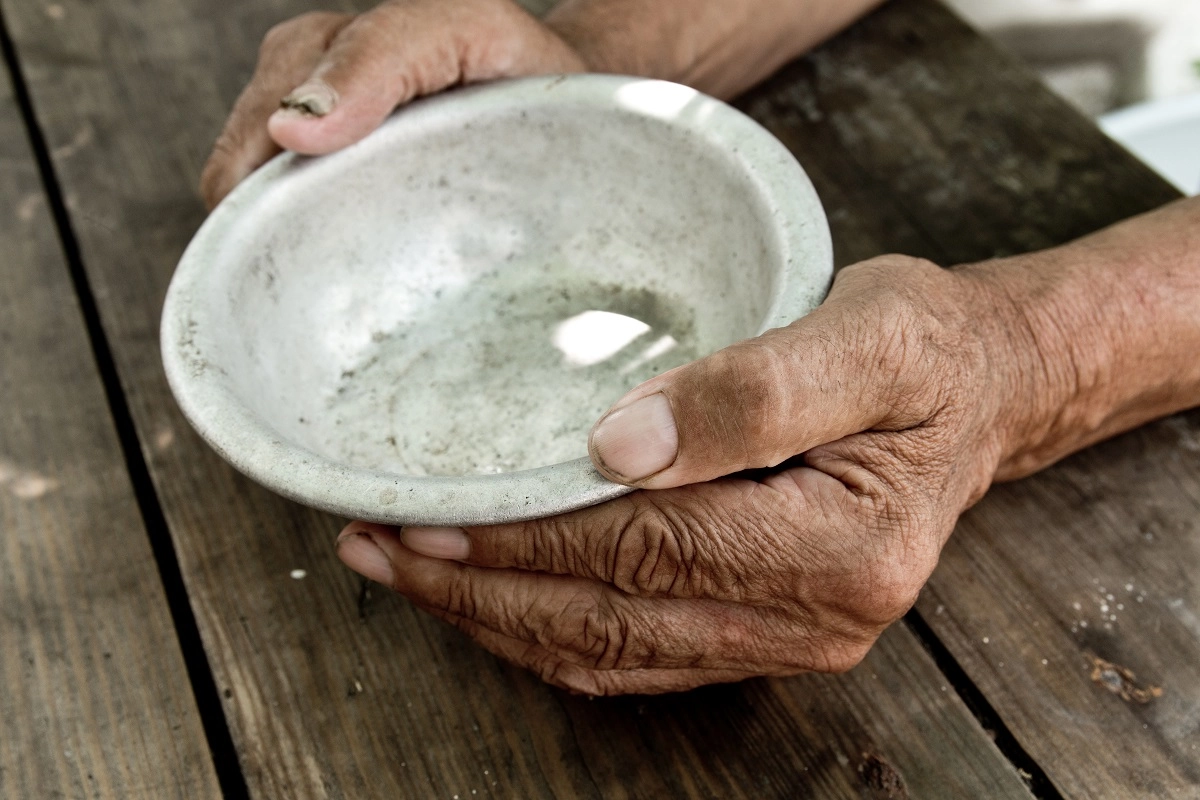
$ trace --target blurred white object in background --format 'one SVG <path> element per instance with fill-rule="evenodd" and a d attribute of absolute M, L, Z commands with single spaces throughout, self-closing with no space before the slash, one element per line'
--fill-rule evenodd
<path fill-rule="evenodd" d="M 1200 93 L 1146 102 L 1104 115 L 1099 121 L 1102 129 L 1187 194 L 1200 195 Z"/>
<path fill-rule="evenodd" d="M 1187 194 L 1200 194 L 1200 0 L 947 0 L 949 5 L 1015 55 L 1029 63 L 1052 89 L 1099 122 L 1102 129 Z"/>
<path fill-rule="evenodd" d="M 1039 72 L 1050 86 L 1092 117 L 1116 108 L 1148 100 L 1200 91 L 1200 75 L 1193 63 L 1200 62 L 1200 0 L 947 0 L 949 5 Z"/>

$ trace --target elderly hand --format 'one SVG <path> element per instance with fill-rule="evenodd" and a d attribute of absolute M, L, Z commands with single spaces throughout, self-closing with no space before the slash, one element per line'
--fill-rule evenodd
<path fill-rule="evenodd" d="M 277 25 L 264 37 L 255 74 L 234 107 L 201 177 L 201 194 L 210 209 L 256 168 L 284 148 L 311 155 L 330 153 L 359 140 L 376 128 L 392 110 L 414 98 L 462 84 L 501 78 L 591 70 L 675 80 L 723 98 L 744 90 L 820 40 L 832 34 L 881 0 L 847 0 L 798 8 L 794 0 L 759 0 L 732 4 L 724 0 L 563 0 L 540 22 L 509 0 L 387 0 L 365 14 L 310 13 Z"/>
<path fill-rule="evenodd" d="M 1004 401 L 1021 382 L 1003 356 L 1009 343 L 992 340 L 995 322 L 980 323 L 978 311 L 997 306 L 977 276 L 902 257 L 885 257 L 841 271 L 824 306 L 793 324 L 657 377 L 629 393 L 594 428 L 590 447 L 597 466 L 615 480 L 649 488 L 597 507 L 548 519 L 464 530 L 350 525 L 339 539 L 339 554 L 348 565 L 456 625 L 494 653 L 531 669 L 552 683 L 589 694 L 661 692 L 751 676 L 846 670 L 860 660 L 883 629 L 909 609 L 934 566 L 959 513 L 987 489 L 1002 455 Z M 800 453 L 804 461 L 759 480 L 723 475 L 779 464 Z"/>
<path fill-rule="evenodd" d="M 323 154 L 345 147 L 374 130 L 395 107 L 421 95 L 437 92 L 454 85 L 514 76 L 583 71 L 583 59 L 557 35 L 510 0 L 390 0 L 361 15 L 312 12 L 277 25 L 264 37 L 255 74 L 237 101 L 201 177 L 201 193 L 211 209 L 240 181 L 282 148 L 308 154 Z"/>

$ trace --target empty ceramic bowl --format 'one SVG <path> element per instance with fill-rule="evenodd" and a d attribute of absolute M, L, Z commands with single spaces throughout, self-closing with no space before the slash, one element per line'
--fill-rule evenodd
<path fill-rule="evenodd" d="M 778 141 L 742 113 L 688 88 L 660 81 L 587 75 L 516 80 L 462 89 L 411 104 L 363 142 L 325 158 L 281 155 L 246 180 L 209 216 L 182 258 L 166 298 L 161 343 L 168 379 L 185 415 L 217 452 L 249 477 L 294 500 L 345 516 L 396 524 L 480 524 L 540 517 L 593 504 L 629 491 L 600 477 L 587 458 L 587 433 L 596 419 L 631 387 L 656 374 L 795 319 L 822 301 L 832 273 L 831 241 L 819 200 L 799 165 Z"/>

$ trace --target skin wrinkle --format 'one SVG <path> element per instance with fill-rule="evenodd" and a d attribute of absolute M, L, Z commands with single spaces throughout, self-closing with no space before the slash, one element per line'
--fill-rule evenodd
<path fill-rule="evenodd" d="M 569 691 L 586 694 L 620 694 L 629 692 L 632 687 L 642 687 L 649 691 L 675 691 L 706 683 L 745 679 L 753 674 L 744 670 L 692 670 L 681 674 L 678 670 L 656 669 L 637 669 L 600 673 L 566 663 L 537 645 L 505 637 L 467 620 L 430 610 L 434 615 L 444 619 L 478 641 L 490 651 L 508 660 L 526 664 L 544 680 Z"/>
<path fill-rule="evenodd" d="M 474 585 L 469 572 L 460 573 L 459 579 L 448 583 L 445 588 L 446 596 L 441 606 L 461 616 L 473 618 L 478 614 L 479 604 L 472 590 Z"/>
<path fill-rule="evenodd" d="M 730 568 L 724 571 L 717 585 L 717 596 L 758 604 L 772 603 L 775 599 L 769 571 L 764 575 L 764 567 L 782 554 L 789 554 L 791 563 L 798 564 L 805 563 L 800 553 L 796 552 L 797 538 L 764 534 L 764 532 L 786 532 L 795 528 L 800 517 L 789 512 L 795 507 L 786 498 L 773 493 L 771 501 L 755 503 L 753 514 L 735 514 L 737 523 L 728 546 L 734 555 L 730 558 L 724 558 L 715 562 L 728 564 Z"/>
<path fill-rule="evenodd" d="M 732 462 L 742 469 L 761 466 L 753 461 L 754 451 L 751 446 L 762 441 L 759 430 L 754 427 L 755 421 L 763 419 L 768 410 L 762 407 L 769 404 L 760 393 L 767 382 L 759 380 L 761 373 L 752 373 L 748 379 L 746 361 L 738 359 L 734 372 L 736 379 L 735 388 L 731 394 L 733 403 L 716 403 L 711 407 L 717 420 L 720 433 L 718 440 L 727 443 L 733 443 L 740 448 L 740 455 Z"/>
<path fill-rule="evenodd" d="M 555 638 L 553 628 L 549 629 L 542 628 L 528 632 L 537 636 L 539 643 L 567 658 L 574 659 L 570 652 L 570 644 L 562 647 L 563 642 L 561 637 Z M 593 623 L 592 629 L 604 632 L 603 640 L 609 642 L 608 649 L 612 648 L 613 635 L 611 625 L 603 616 L 593 616 L 584 618 L 601 621 L 599 626 Z M 564 612 L 558 615 L 559 619 L 571 616 L 573 608 L 581 604 L 580 597 L 586 598 L 581 602 L 585 603 L 590 602 L 588 594 L 578 594 L 568 603 Z M 843 666 L 840 659 L 846 658 L 843 653 L 824 660 L 816 659 L 839 668 Z M 627 649 L 632 641 L 628 638 L 634 634 L 629 634 L 621 640 L 625 643 L 621 646 L 622 659 L 628 658 Z M 521 619 L 521 628 L 531 628 L 535 620 L 531 616 Z M 652 639 L 656 632 L 661 633 L 656 627 L 652 626 L 649 630 L 648 638 Z M 684 658 L 683 663 L 697 663 L 688 658 Z M 596 644 L 584 642 L 589 648 L 594 649 Z M 679 661 L 679 656 L 673 656 L 675 660 Z M 588 613 L 594 614 L 597 612 L 593 611 Z M 574 648 L 578 649 L 577 642 Z"/>
<path fill-rule="evenodd" d="M 571 548 L 566 547 L 565 542 L 568 535 L 565 531 L 569 525 L 548 525 L 530 526 L 543 533 L 539 536 L 530 537 L 532 541 L 541 542 L 541 551 L 549 554 L 548 571 L 557 574 L 582 574 L 586 569 L 586 563 L 581 561 Z M 536 553 L 530 553 L 528 559 L 522 567 L 536 569 L 540 561 Z"/>
<path fill-rule="evenodd" d="M 612 570 L 610 580 L 621 590 L 631 594 L 647 597 L 674 596 L 679 589 L 679 577 L 688 573 L 688 547 L 691 537 L 686 528 L 678 528 L 669 504 L 661 505 L 654 503 L 654 496 L 645 496 L 638 505 L 635 514 L 626 527 L 619 533 L 612 551 L 612 560 L 616 563 L 618 553 L 630 565 L 628 569 Z M 647 568 L 647 560 L 653 550 L 655 563 Z M 685 596 L 701 596 L 696 592 L 688 592 Z"/>
<path fill-rule="evenodd" d="M 643 587 L 653 593 L 661 592 L 654 577 L 662 574 L 664 555 L 665 550 L 671 542 L 665 537 L 656 538 L 644 532 L 645 554 L 634 570 L 632 583 L 636 586 Z M 672 580 L 665 591 L 668 595 L 673 594 L 676 584 L 678 571 L 668 565 L 664 568 L 677 575 Z M 680 560 L 678 550 L 676 550 L 675 559 Z"/>
<path fill-rule="evenodd" d="M 558 664 L 586 668 L 587 659 L 570 648 L 562 647 L 554 640 L 542 641 L 544 630 L 541 626 L 532 626 L 531 630 L 535 630 L 539 633 L 528 637 L 533 640 L 515 638 L 492 626 L 472 618 L 460 615 L 437 606 L 416 602 L 417 606 L 434 616 L 447 621 L 476 638 L 481 631 L 486 631 L 495 637 L 523 645 L 527 650 L 539 653 L 543 658 L 550 657 Z"/>
<path fill-rule="evenodd" d="M 663 505 L 651 504 L 639 519 L 639 524 L 650 537 L 658 541 L 659 552 L 668 556 L 664 572 L 650 572 L 644 581 L 636 582 L 633 587 L 635 591 L 650 592 L 657 596 L 707 597 L 701 588 L 693 585 L 692 578 L 696 573 L 694 536 L 686 520 L 681 521 L 670 504 Z"/>
<path fill-rule="evenodd" d="M 631 523 L 620 527 L 617 532 L 611 546 L 607 550 L 607 573 L 604 579 L 612 583 L 624 591 L 629 591 L 638 589 L 636 581 L 632 579 L 621 563 L 621 558 L 623 554 L 628 552 L 630 548 L 629 541 L 636 531 L 640 532 L 643 538 L 649 536 L 648 529 L 643 520 L 645 511 L 635 511 Z"/>
<path fill-rule="evenodd" d="M 679 508 L 674 510 L 677 526 L 689 526 L 694 532 L 690 540 L 694 546 L 691 561 L 685 566 L 690 588 L 695 595 L 741 602 L 754 602 L 762 595 L 753 588 L 762 564 L 776 544 L 765 528 L 759 524 L 764 503 L 761 492 L 756 492 L 757 484 L 729 481 L 725 487 L 730 495 L 744 485 L 747 490 L 718 506 L 700 496 L 695 505 L 696 510 Z M 751 497 L 758 498 L 758 502 L 747 502 Z M 715 535 L 714 531 L 723 531 L 724 535 Z"/>
<path fill-rule="evenodd" d="M 602 613 L 603 593 L 599 596 L 581 590 L 561 606 L 561 610 L 553 617 L 550 626 L 529 617 L 521 618 L 521 638 L 531 639 L 550 652 L 571 662 L 592 668 L 596 668 L 595 657 L 591 655 L 592 647 L 589 632 L 594 629 Z M 579 626 L 566 620 L 580 619 Z M 564 630 L 564 621 L 571 629 Z"/>
<path fill-rule="evenodd" d="M 573 636 L 559 626 L 544 626 L 532 615 L 520 617 L 516 622 L 520 634 L 534 639 L 540 646 L 571 663 L 594 667 L 601 662 L 604 653 L 610 653 L 619 639 L 623 659 L 633 659 L 638 664 L 658 652 L 653 643 L 662 637 L 664 620 L 635 631 L 628 626 L 640 617 L 625 606 L 611 602 L 616 596 L 609 594 L 600 599 L 586 591 L 577 591 L 555 616 L 555 622 L 579 615 L 585 636 Z M 684 656 L 677 646 L 669 652 L 663 650 L 663 658 L 677 665 L 707 664 L 715 656 L 721 657 L 712 663 L 725 664 L 720 658 L 740 658 L 745 664 L 747 654 L 761 650 L 757 644 L 764 641 L 759 623 L 751 637 L 756 644 L 754 648 L 743 648 L 736 653 L 704 651 L 692 656 Z M 699 609 L 712 609 L 704 615 L 718 614 L 722 624 L 714 626 L 717 631 L 726 629 L 732 620 L 744 619 L 747 610 L 737 604 L 720 601 L 676 601 L 686 603 Z M 417 598 L 418 605 L 437 612 L 439 616 L 463 616 L 455 610 L 427 604 Z M 476 619 L 476 624 L 505 636 L 509 634 Z M 638 646 L 633 655 L 629 655 L 629 646 L 635 642 Z M 633 598 L 625 598 L 622 602 L 633 602 Z M 758 620 L 758 614 L 756 610 L 752 618 Z M 620 633 L 614 636 L 614 625 Z"/>
<path fill-rule="evenodd" d="M 595 669 L 617 669 L 625 664 L 626 647 L 632 639 L 628 612 L 619 612 L 608 603 L 604 603 L 584 618 L 585 622 L 584 634 L 586 638 L 589 621 L 597 632 L 592 635 L 599 638 L 600 651 L 596 658 Z M 654 637 L 647 637 L 639 640 L 647 644 Z M 644 655 L 648 660 L 651 655 L 648 647 Z M 591 653 L 590 649 L 584 653 Z"/>
<path fill-rule="evenodd" d="M 678 508 L 672 505 L 664 505 L 657 508 L 660 528 L 671 540 L 674 546 L 674 563 L 670 565 L 669 582 L 666 592 L 667 596 L 679 596 L 680 590 L 686 593 L 682 596 L 695 597 L 705 597 L 712 596 L 705 589 L 702 576 L 705 571 L 700 567 L 702 550 L 698 546 L 698 537 L 711 536 L 722 524 L 720 519 L 712 519 L 703 507 L 697 507 L 696 517 L 708 521 L 708 525 L 693 523 L 678 513 Z M 702 526 L 702 530 L 695 530 Z"/>
<path fill-rule="evenodd" d="M 733 421 L 729 427 L 734 431 L 733 436 L 741 445 L 740 463 L 746 468 L 772 466 L 796 453 L 781 453 L 779 445 L 771 446 L 775 420 L 789 418 L 787 400 L 790 396 L 787 371 L 782 367 L 776 350 L 765 348 L 749 348 L 752 357 L 739 362 L 738 375 L 741 385 L 751 390 L 737 396 L 738 404 L 734 406 Z"/>

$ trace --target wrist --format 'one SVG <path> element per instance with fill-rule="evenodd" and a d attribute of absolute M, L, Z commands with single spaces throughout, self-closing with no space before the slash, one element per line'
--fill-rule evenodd
<path fill-rule="evenodd" d="M 1186 201 L 1128 221 L 1062 247 L 1018 257 L 965 266 L 955 270 L 975 284 L 987 351 L 997 379 L 993 385 L 1001 405 L 997 421 L 1000 458 L 995 478 L 1002 480 L 1024 476 L 1092 443 L 1200 402 L 1200 360 L 1192 355 L 1200 349 L 1200 254 L 1195 233 L 1200 227 L 1200 202 Z"/>
<path fill-rule="evenodd" d="M 1006 480 L 1029 474 L 1054 460 L 1051 454 L 1076 425 L 1068 417 L 1086 411 L 1079 406 L 1089 398 L 1085 386 L 1095 385 L 1106 361 L 1104 342 L 1093 338 L 1087 344 L 1087 353 L 1078 353 L 1070 333 L 1082 327 L 1073 319 L 1081 311 L 1060 294 L 1062 287 L 1054 286 L 1053 266 L 1043 253 L 963 266 L 956 269 L 975 289 L 972 305 L 978 310 L 978 331 L 988 366 L 988 391 L 993 409 L 992 429 L 997 457 L 994 480 Z"/>
<path fill-rule="evenodd" d="M 671 51 L 677 48 L 677 40 L 668 33 L 673 10 L 670 3 L 652 6 L 635 17 L 621 13 L 623 4 L 596 0 L 565 0 L 552 8 L 543 18 L 543 23 L 580 56 L 588 72 L 640 76 L 677 81 L 681 68 L 678 57 Z"/>
<path fill-rule="evenodd" d="M 544 23 L 578 53 L 591 71 L 641 76 L 679 82 L 720 98 L 731 98 L 769 76 L 781 66 L 838 31 L 883 0 L 756 0 L 731 4 L 722 0 L 662 0 L 650 4 L 641 0 L 563 0 L 544 17 Z"/>

